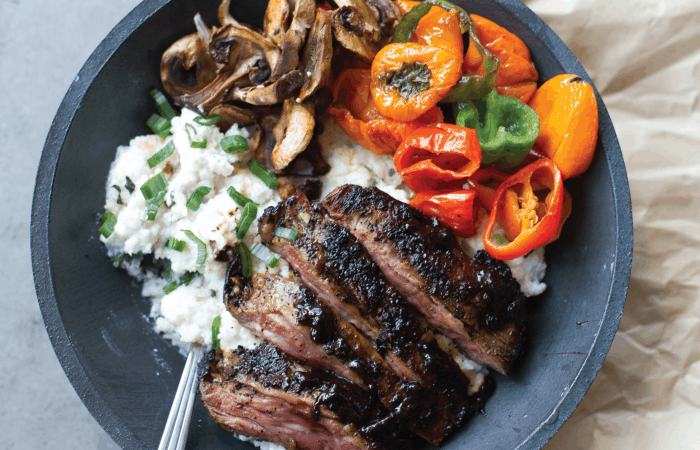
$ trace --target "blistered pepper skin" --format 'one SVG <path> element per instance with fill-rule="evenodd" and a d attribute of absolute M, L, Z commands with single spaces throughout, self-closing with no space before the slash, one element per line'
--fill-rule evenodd
<path fill-rule="evenodd" d="M 394 43 L 386 46 L 380 50 L 372 63 L 371 72 L 371 90 L 374 101 L 379 112 L 384 117 L 403 122 L 408 122 L 416 119 L 433 107 L 442 99 L 459 80 L 461 76 L 460 62 L 452 53 L 437 47 L 431 47 L 413 43 L 398 44 Z M 405 69 L 413 67 L 425 67 L 430 76 L 422 78 L 423 85 L 417 87 L 406 95 L 402 94 L 395 86 L 391 84 L 396 74 Z"/>
<path fill-rule="evenodd" d="M 418 209 L 428 216 L 435 217 L 444 225 L 454 230 L 458 235 L 468 237 L 475 235 L 475 224 L 476 212 L 475 205 L 476 195 L 475 191 L 467 189 L 461 189 L 453 191 L 432 191 L 417 193 L 410 201 L 410 206 Z"/>

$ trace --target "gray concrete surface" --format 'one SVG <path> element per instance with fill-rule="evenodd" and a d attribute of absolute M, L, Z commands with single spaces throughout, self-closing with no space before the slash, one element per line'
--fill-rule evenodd
<path fill-rule="evenodd" d="M 64 374 L 52 348 L 43 324 L 34 289 L 31 268 L 29 236 L 30 211 L 36 172 L 44 141 L 54 115 L 68 87 L 89 55 L 113 27 L 138 4 L 138 0 L 84 0 L 80 1 L 0 0 L 0 78 L 3 86 L 0 92 L 0 257 L 0 318 L 0 449 L 89 449 L 110 450 L 119 448 L 100 427 L 83 405 Z"/>

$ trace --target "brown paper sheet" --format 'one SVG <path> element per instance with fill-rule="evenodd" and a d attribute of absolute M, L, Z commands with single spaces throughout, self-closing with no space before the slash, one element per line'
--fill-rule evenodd
<path fill-rule="evenodd" d="M 525 0 L 526 4 L 548 23 L 573 51 L 594 81 L 606 104 L 618 135 L 627 168 L 632 196 L 635 244 L 631 283 L 621 324 L 609 354 L 598 376 L 576 411 L 545 449 L 635 449 L 700 449 L 700 0 Z"/>

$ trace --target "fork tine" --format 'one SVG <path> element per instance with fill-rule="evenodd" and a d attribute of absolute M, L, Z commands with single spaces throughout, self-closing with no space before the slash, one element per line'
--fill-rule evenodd
<path fill-rule="evenodd" d="M 192 350 L 190 350 L 174 399 L 163 433 L 158 449 L 159 450 L 165 450 L 168 444 L 175 423 L 178 415 L 179 407 L 182 402 L 182 398 L 185 391 L 186 381 L 189 377 L 193 363 L 194 365 L 194 354 Z"/>

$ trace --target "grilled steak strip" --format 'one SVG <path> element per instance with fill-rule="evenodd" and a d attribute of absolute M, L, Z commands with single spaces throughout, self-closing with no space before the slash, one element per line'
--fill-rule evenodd
<path fill-rule="evenodd" d="M 522 345 L 523 330 L 524 298 L 507 265 L 492 258 L 482 250 L 472 259 L 465 255 L 451 230 L 443 226 L 436 220 L 374 188 L 366 189 L 353 185 L 345 185 L 336 189 L 323 200 L 322 205 L 336 221 L 351 232 L 365 247 L 391 282 L 415 308 L 423 314 L 431 325 L 453 340 L 472 359 L 507 375 Z"/>
<path fill-rule="evenodd" d="M 383 449 L 383 446 L 363 436 L 358 428 L 371 418 L 372 405 L 363 391 L 349 382 L 328 372 L 311 368 L 285 355 L 269 343 L 265 342 L 253 350 L 246 350 L 240 347 L 225 359 L 221 357 L 221 352 L 209 362 L 209 371 L 203 378 L 199 386 L 203 401 L 213 418 L 228 430 L 281 445 L 288 449 Z"/>
<path fill-rule="evenodd" d="M 236 319 L 260 338 L 267 339 L 288 355 L 333 372 L 351 381 L 367 391 L 368 397 L 377 398 L 390 413 L 383 420 L 368 426 L 367 433 L 373 435 L 382 434 L 387 427 L 396 427 L 399 422 L 416 413 L 417 399 L 421 397 L 412 393 L 417 389 L 409 383 L 403 382 L 389 367 L 370 342 L 349 323 L 321 304 L 309 289 L 275 275 L 254 274 L 252 278 L 246 278 L 241 275 L 240 257 L 237 253 L 232 258 L 227 275 L 224 298 L 227 308 Z"/>
<path fill-rule="evenodd" d="M 417 313 L 388 282 L 377 265 L 349 232 L 324 216 L 318 204 L 311 205 L 302 193 L 297 193 L 285 202 L 267 210 L 259 222 L 259 233 L 263 242 L 281 254 L 292 266 L 323 303 L 355 325 L 373 341 L 392 369 L 404 379 L 422 384 L 436 401 L 426 413 L 426 421 L 411 428 L 435 443 L 439 442 L 473 413 L 482 409 L 488 394 L 482 392 L 470 398 L 467 391 L 470 381 L 460 370 L 452 358 L 440 349 L 431 330 L 426 327 Z M 274 230 L 279 226 L 295 230 L 301 234 L 294 241 L 274 236 Z M 427 429 L 420 433 L 420 426 Z"/>

